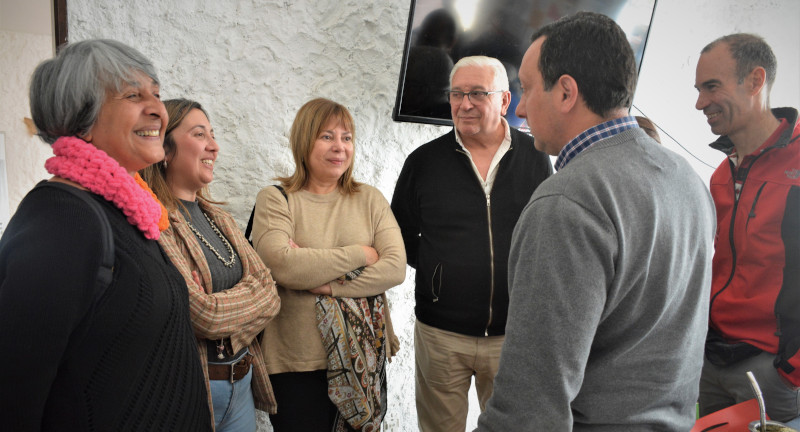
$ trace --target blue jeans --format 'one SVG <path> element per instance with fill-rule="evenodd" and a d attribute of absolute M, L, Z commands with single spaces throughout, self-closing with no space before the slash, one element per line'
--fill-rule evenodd
<path fill-rule="evenodd" d="M 241 380 L 231 383 L 226 380 L 210 380 L 210 386 L 214 415 L 215 427 L 217 432 L 253 432 L 257 431 L 255 408 L 251 387 L 252 373 L 252 366 L 250 370 Z"/>

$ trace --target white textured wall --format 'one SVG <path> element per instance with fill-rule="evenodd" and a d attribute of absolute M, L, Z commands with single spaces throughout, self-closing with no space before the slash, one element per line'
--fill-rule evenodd
<path fill-rule="evenodd" d="M 207 106 L 222 149 L 212 190 L 216 197 L 229 201 L 228 209 L 244 224 L 258 188 L 272 183 L 273 176 L 290 174 L 292 164 L 286 136 L 296 110 L 308 99 L 322 95 L 347 105 L 354 114 L 357 126 L 356 178 L 376 186 L 389 198 L 405 156 L 418 145 L 447 131 L 447 128 L 392 122 L 391 117 L 409 5 L 408 0 L 395 1 L 315 0 L 255 0 L 245 1 L 193 0 L 114 2 L 106 0 L 69 0 L 69 40 L 103 37 L 118 39 L 138 48 L 154 61 L 159 70 L 164 98 L 191 97 Z M 800 106 L 800 30 L 796 22 L 800 14 L 800 3 L 795 0 L 660 0 L 654 21 L 635 104 L 691 151 L 715 166 L 721 157 L 704 149 L 713 138 L 702 115 L 694 110 L 694 69 L 700 48 L 718 36 L 738 30 L 762 33 L 775 49 L 780 65 L 772 100 L 774 106 Z M 394 320 L 404 349 L 389 369 L 389 412 L 384 428 L 388 431 L 416 431 L 416 417 L 413 401 L 413 283 L 408 282 L 390 291 Z M 23 96 L 6 100 L 4 92 L 0 121 L 21 116 L 5 112 L 9 105 L 25 105 Z M 699 174 L 708 179 L 711 169 L 696 163 Z M 667 145 L 693 161 L 692 157 L 667 139 Z M 0 33 L 0 52 L 6 53 L 6 36 Z M 10 164 L 25 160 L 20 154 Z M 474 408 L 469 425 L 474 425 Z"/>
<path fill-rule="evenodd" d="M 710 131 L 703 114 L 694 108 L 697 96 L 694 86 L 696 65 L 702 48 L 719 36 L 737 32 L 759 33 L 770 44 L 778 60 L 776 81 L 771 94 L 771 107 L 791 106 L 796 108 L 800 106 L 800 27 L 800 0 L 659 0 L 657 6 L 641 69 L 634 105 L 667 131 L 675 140 L 661 133 L 662 141 L 668 148 L 685 157 L 707 183 L 713 171 L 707 164 L 715 168 L 723 159 L 722 153 L 708 147 L 716 138 Z M 679 147 L 676 141 L 691 153 Z"/>
<path fill-rule="evenodd" d="M 0 132 L 5 133 L 6 162 L 9 202 L 9 209 L 12 214 L 26 193 L 39 181 L 48 176 L 42 162 L 52 154 L 49 146 L 37 138 L 29 135 L 23 119 L 31 116 L 28 95 L 30 76 L 37 64 L 53 55 L 52 40 L 50 36 L 10 31 L 0 30 L 0 99 Z"/>
<path fill-rule="evenodd" d="M 73 41 L 97 37 L 115 38 L 140 49 L 158 67 L 163 98 L 189 97 L 200 101 L 208 111 L 221 149 L 211 190 L 216 198 L 228 201 L 228 208 L 243 225 L 246 221 L 259 188 L 273 183 L 274 176 L 291 174 L 294 166 L 288 146 L 288 133 L 295 114 L 303 103 L 316 96 L 328 97 L 349 107 L 356 121 L 355 177 L 380 189 L 389 199 L 405 156 L 419 144 L 445 132 L 447 128 L 393 123 L 391 118 L 404 39 L 409 3 L 384 0 L 365 2 L 360 0 L 246 1 L 193 0 L 116 2 L 89 0 L 69 0 L 69 39 Z M 389 291 L 393 319 L 403 349 L 388 368 L 390 404 L 385 431 L 416 431 L 413 374 L 413 284 L 409 283 Z"/>

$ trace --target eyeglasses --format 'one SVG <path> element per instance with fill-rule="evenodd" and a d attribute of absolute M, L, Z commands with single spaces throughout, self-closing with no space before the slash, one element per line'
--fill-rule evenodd
<path fill-rule="evenodd" d="M 449 98 L 450 103 L 454 104 L 461 103 L 465 95 L 466 95 L 470 102 L 474 104 L 485 102 L 491 94 L 499 93 L 503 93 L 505 90 L 491 91 L 480 91 L 474 90 L 469 92 L 455 91 L 450 90 L 446 92 Z"/>

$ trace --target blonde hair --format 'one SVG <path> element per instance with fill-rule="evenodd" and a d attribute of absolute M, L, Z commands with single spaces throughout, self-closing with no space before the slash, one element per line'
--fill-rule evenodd
<path fill-rule="evenodd" d="M 635 116 L 640 128 L 645 131 L 648 135 L 660 144 L 661 144 L 661 140 L 657 130 L 656 126 L 649 118 L 641 116 Z"/>
<path fill-rule="evenodd" d="M 297 113 L 291 128 L 289 140 L 295 164 L 295 171 L 291 176 L 275 178 L 287 192 L 294 192 L 303 188 L 308 183 L 309 171 L 306 162 L 310 156 L 317 138 L 327 124 L 332 120 L 337 120 L 353 137 L 353 143 L 355 143 L 355 126 L 352 116 L 345 106 L 325 98 L 316 98 L 305 103 Z M 348 194 L 358 192 L 360 184 L 353 179 L 354 157 L 349 167 L 338 180 L 338 187 L 341 193 Z"/>
<path fill-rule="evenodd" d="M 168 210 L 172 211 L 184 206 L 174 194 L 168 184 L 166 179 L 168 167 L 166 160 L 175 155 L 177 148 L 172 132 L 177 128 L 192 110 L 199 109 L 208 119 L 208 115 L 199 102 L 186 99 L 174 99 L 163 101 L 169 118 L 164 140 L 165 159 L 161 162 L 148 166 L 139 172 L 142 177 L 148 184 L 161 202 Z M 208 187 L 204 186 L 197 194 L 198 197 L 213 204 L 225 204 L 211 199 Z"/>

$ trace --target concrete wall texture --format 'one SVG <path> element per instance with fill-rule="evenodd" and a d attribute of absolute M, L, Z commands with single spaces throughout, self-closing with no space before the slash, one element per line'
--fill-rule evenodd
<path fill-rule="evenodd" d="M 294 165 L 288 145 L 288 135 L 295 113 L 309 98 L 326 97 L 348 106 L 356 122 L 355 178 L 377 187 L 389 198 L 406 155 L 416 146 L 445 132 L 445 128 L 392 122 L 391 118 L 410 2 L 342 0 L 302 1 L 232 1 L 198 0 L 111 2 L 78 0 L 69 2 L 69 39 L 73 41 L 98 37 L 118 39 L 142 51 L 158 68 L 163 98 L 187 97 L 200 101 L 207 110 L 221 148 L 211 189 L 213 196 L 228 203 L 227 207 L 244 225 L 260 188 L 274 183 L 274 176 L 292 174 Z M 403 349 L 388 367 L 389 406 L 384 431 L 416 431 L 414 399 L 413 314 L 413 282 L 390 290 L 393 320 Z M 271 430 L 265 415 L 260 417 L 261 430 Z"/>
<path fill-rule="evenodd" d="M 159 71 L 163 98 L 187 97 L 198 100 L 208 109 L 221 149 L 211 192 L 244 224 L 259 188 L 273 183 L 274 176 L 290 174 L 293 165 L 288 145 L 288 131 L 298 107 L 313 97 L 328 97 L 349 107 L 356 120 L 356 179 L 376 186 L 390 199 L 397 176 L 407 154 L 421 144 L 449 130 L 443 127 L 395 122 L 391 120 L 410 1 L 375 0 L 371 2 L 351 0 L 192 0 L 116 2 L 105 0 L 69 0 L 69 39 L 73 41 L 100 37 L 117 39 L 136 47 L 153 60 Z M 706 180 L 723 156 L 705 148 L 714 139 L 701 113 L 695 110 L 694 70 L 702 46 L 721 35 L 741 31 L 760 33 L 772 45 L 779 60 L 777 81 L 772 93 L 772 106 L 800 106 L 800 29 L 795 22 L 800 15 L 800 3 L 795 0 L 662 0 L 658 3 L 632 112 L 648 115 L 670 135 L 661 137 L 667 147 L 686 157 Z M 389 412 L 384 423 L 386 431 L 412 431 L 417 429 L 414 403 L 413 310 L 413 271 L 409 270 L 407 282 L 389 291 L 393 317 L 402 345 L 402 351 L 389 367 Z M 478 410 L 472 396 L 468 430 L 475 426 Z M 260 431 L 272 430 L 265 415 L 260 417 Z M 37 179 L 44 177 L 33 165 L 24 170 Z M 6 142 L 21 140 L 26 147 L 40 145 L 6 135 Z M 27 178 L 23 182 L 22 194 L 35 183 Z M 5 51 L 8 36 L 0 33 Z M 22 155 L 9 164 L 22 163 Z M 22 95 L 13 103 L 24 104 Z M 14 118 L 29 114 L 10 113 Z M 40 169 L 44 156 L 35 167 Z"/>

